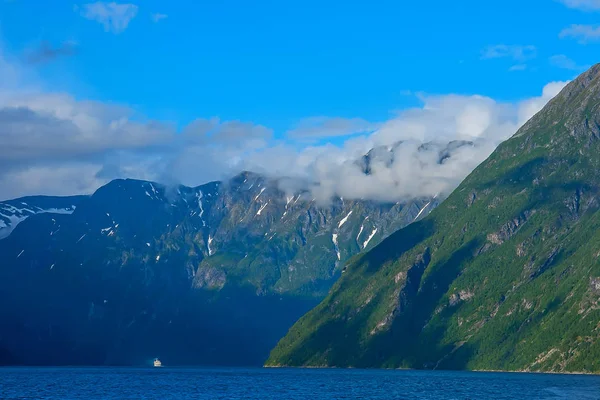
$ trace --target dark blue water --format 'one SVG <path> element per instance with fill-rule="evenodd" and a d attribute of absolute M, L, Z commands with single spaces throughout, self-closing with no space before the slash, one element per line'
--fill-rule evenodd
<path fill-rule="evenodd" d="M 300 399 L 304 400 L 361 398 L 368 399 L 600 399 L 600 377 L 595 376 L 419 371 L 296 369 L 233 369 L 137 368 L 0 368 L 0 399 L 208 399 Z"/>

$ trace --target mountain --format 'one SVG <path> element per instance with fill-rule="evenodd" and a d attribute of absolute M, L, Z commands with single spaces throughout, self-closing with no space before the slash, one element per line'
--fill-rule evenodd
<path fill-rule="evenodd" d="M 424 216 L 437 205 L 437 199 L 427 198 L 389 204 L 337 198 L 327 205 L 318 205 L 307 192 L 285 193 L 278 182 L 247 171 L 226 182 L 214 182 L 194 188 L 182 186 L 167 187 L 152 182 L 116 179 L 89 196 L 69 198 L 27 198 L 0 203 L 0 213 L 11 225 L 0 246 L 0 364 L 109 364 L 140 365 L 159 356 L 165 365 L 185 364 L 258 365 L 264 362 L 269 351 L 299 317 L 316 305 L 326 294 L 349 258 L 361 251 L 372 247 L 394 231 Z"/>
<path fill-rule="evenodd" d="M 83 200 L 85 196 L 56 197 L 46 196 L 32 196 L 8 201 L 0 202 L 0 239 L 7 237 L 13 231 L 16 226 L 30 216 L 41 213 L 70 214 L 75 210 L 79 202 Z"/>
<path fill-rule="evenodd" d="M 297 322 L 271 353 L 266 365 L 456 369 L 565 372 L 569 371 L 600 372 L 600 94 L 600 63 L 573 81 L 555 98 L 468 176 L 454 192 L 427 217 L 398 231 L 367 252 L 357 256 L 321 303 Z"/>

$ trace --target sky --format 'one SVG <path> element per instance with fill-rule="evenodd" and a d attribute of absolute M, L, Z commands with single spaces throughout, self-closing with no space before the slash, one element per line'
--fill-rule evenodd
<path fill-rule="evenodd" d="M 300 177 L 317 198 L 324 201 L 335 195 L 388 201 L 449 192 L 502 141 L 508 138 L 567 83 L 594 63 L 600 41 L 600 0 L 408 1 L 224 1 L 171 2 L 147 0 L 138 3 L 23 0 L 0 0 L 0 199 L 36 194 L 60 195 L 90 193 L 111 179 L 127 177 L 193 185 L 228 177 L 246 168 L 275 177 Z M 364 176 L 353 161 L 375 146 L 389 146 L 403 140 L 393 163 L 377 165 L 372 175 Z M 421 143 L 434 142 L 438 149 L 453 140 L 470 140 L 476 146 L 459 150 L 442 166 L 436 161 L 436 153 L 419 151 Z"/>

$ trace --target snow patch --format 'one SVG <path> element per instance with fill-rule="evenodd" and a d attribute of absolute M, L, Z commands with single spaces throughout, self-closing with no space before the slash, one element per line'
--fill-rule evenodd
<path fill-rule="evenodd" d="M 338 227 L 338 229 L 342 227 L 347 221 L 351 214 L 352 214 L 353 210 L 352 210 L 339 222 Z"/>
<path fill-rule="evenodd" d="M 12 215 L 7 217 L 9 221 L 8 226 L 9 227 L 0 229 L 0 239 L 2 239 L 8 237 L 16 227 L 19 224 L 25 220 L 29 216 L 24 216 L 20 217 Z"/>
<path fill-rule="evenodd" d="M 211 248 L 211 244 L 213 240 L 213 238 L 209 235 L 207 244 L 207 248 L 209 255 L 209 256 L 213 255 L 213 250 Z"/>
<path fill-rule="evenodd" d="M 267 188 L 263 187 L 260 191 L 258 195 L 254 198 L 254 201 L 256 201 L 265 190 Z"/>
<path fill-rule="evenodd" d="M 203 204 L 201 199 L 203 198 L 203 192 L 200 190 L 196 195 L 198 203 L 198 205 L 200 209 L 199 218 L 201 218 L 201 219 L 203 226 L 206 226 L 206 222 L 202 218 L 204 213 Z"/>
<path fill-rule="evenodd" d="M 76 208 L 76 206 L 71 206 L 71 208 L 58 209 L 56 208 L 45 209 L 38 212 L 39 214 L 50 213 L 55 214 L 72 215 Z"/>
<path fill-rule="evenodd" d="M 363 249 L 366 248 L 369 243 L 376 233 L 377 232 L 377 228 L 375 228 L 367 239 L 363 244 Z"/>
<path fill-rule="evenodd" d="M 4 239 L 10 235 L 18 225 L 29 217 L 33 215 L 46 213 L 61 214 L 72 214 L 76 208 L 73 204 L 70 208 L 62 208 L 60 209 L 56 208 L 42 209 L 38 207 L 34 210 L 30 208 L 17 208 L 8 204 L 0 204 L 2 210 L 12 214 L 6 215 L 0 213 L 0 216 L 5 218 L 9 221 L 0 220 L 0 239 Z M 28 205 L 25 203 L 21 202 L 22 205 Z"/>
<path fill-rule="evenodd" d="M 258 210 L 256 215 L 261 215 L 261 214 L 264 209 L 269 203 L 268 201 L 266 204 L 265 202 L 264 206 L 263 204 L 259 210 Z"/>
<path fill-rule="evenodd" d="M 332 233 L 332 241 L 334 244 L 334 245 L 338 260 L 341 260 L 341 256 L 338 245 L 338 234 L 334 233 L 333 235 Z"/>
<path fill-rule="evenodd" d="M 359 232 L 356 238 L 357 243 L 358 242 L 361 235 L 364 229 L 364 222 L 363 225 L 361 225 Z"/>
<path fill-rule="evenodd" d="M 414 219 L 413 221 L 417 220 L 418 218 L 429 205 L 430 205 L 431 201 L 429 202 L 422 208 Z"/>
<path fill-rule="evenodd" d="M 22 208 L 20 209 L 8 204 L 2 204 L 6 211 L 16 214 L 18 213 L 21 214 L 25 212 L 27 213 L 34 214 L 37 212 L 27 208 Z M 38 212 L 42 210 L 38 208 Z M 25 203 L 20 203 L 23 204 L 28 205 Z"/>

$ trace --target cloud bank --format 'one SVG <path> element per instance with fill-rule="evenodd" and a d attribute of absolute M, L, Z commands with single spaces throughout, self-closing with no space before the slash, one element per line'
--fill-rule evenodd
<path fill-rule="evenodd" d="M 80 11 L 82 16 L 87 19 L 95 21 L 103 25 L 105 31 L 117 34 L 121 33 L 126 30 L 130 22 L 138 14 L 138 6 L 133 4 L 121 4 L 114 2 L 107 2 L 97 1 L 99 2 L 85 4 L 82 6 Z"/>
<path fill-rule="evenodd" d="M 516 61 L 522 62 L 536 57 L 537 53 L 536 47 L 532 45 L 512 45 L 500 44 L 489 46 L 483 49 L 481 53 L 481 59 L 510 58 Z"/>
<path fill-rule="evenodd" d="M 588 43 L 600 40 L 600 26 L 588 25 L 575 24 L 563 29 L 559 34 L 559 38 L 571 38 L 577 40 L 581 44 L 588 44 Z"/>
<path fill-rule="evenodd" d="M 588 65 L 580 65 L 570 58 L 563 54 L 555 55 L 549 58 L 550 64 L 556 67 L 573 71 L 581 72 L 586 70 L 591 67 Z"/>
<path fill-rule="evenodd" d="M 578 9 L 584 11 L 593 11 L 600 10 L 600 0 L 558 0 L 563 4 L 570 8 Z"/>
<path fill-rule="evenodd" d="M 554 82 L 545 86 L 541 96 L 525 100 L 514 104 L 497 102 L 485 96 L 441 95 L 422 96 L 423 107 L 406 110 L 381 125 L 374 133 L 349 139 L 341 146 L 327 145 L 307 148 L 296 152 L 284 146 L 277 148 L 267 148 L 244 160 L 247 168 L 275 176 L 293 175 L 306 181 L 314 197 L 320 201 L 326 201 L 334 195 L 345 197 L 388 201 L 447 194 L 452 190 L 480 163 L 486 159 L 501 142 L 507 139 L 565 86 L 567 82 Z M 356 161 L 371 149 L 380 148 L 393 148 L 393 157 L 375 159 L 371 166 L 371 173 L 367 175 Z M 462 146 L 453 150 L 450 157 L 440 163 L 440 153 L 453 141 L 472 141 L 472 146 Z M 267 166 L 262 162 L 263 158 L 271 161 Z"/>
<path fill-rule="evenodd" d="M 421 106 L 394 114 L 389 120 L 373 122 L 357 118 L 350 119 L 318 117 L 308 118 L 278 138 L 270 128 L 247 121 L 223 121 L 218 118 L 198 119 L 179 130 L 171 123 L 149 119 L 127 106 L 79 99 L 69 94 L 49 91 L 33 79 L 27 69 L 2 53 L 0 48 L 0 195 L 0 199 L 36 194 L 62 195 L 92 192 L 112 179 L 125 177 L 196 186 L 212 180 L 225 179 L 243 170 L 251 170 L 275 178 L 287 177 L 285 189 L 309 189 L 317 200 L 325 202 L 334 196 L 390 201 L 447 193 L 492 152 L 498 144 L 509 137 L 564 86 L 566 82 L 554 82 L 545 86 L 540 96 L 514 103 L 498 102 L 488 97 L 475 95 L 420 95 Z M 471 145 L 453 148 L 450 156 L 440 161 L 440 154 L 453 140 L 469 141 Z M 358 161 L 374 147 L 380 155 L 372 158 L 368 175 Z M 337 145 L 326 142 L 335 136 Z"/>

